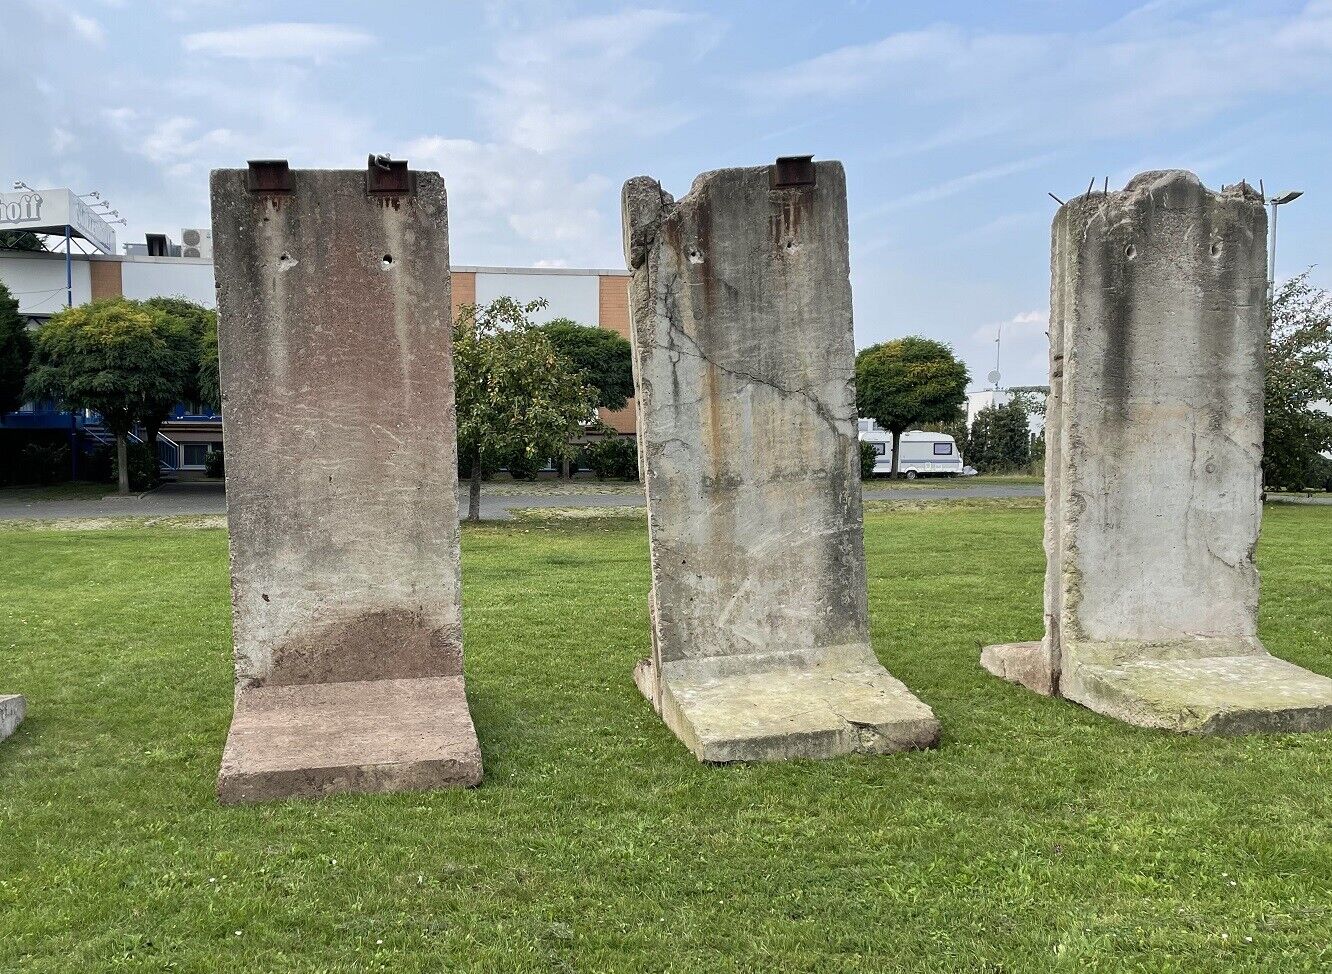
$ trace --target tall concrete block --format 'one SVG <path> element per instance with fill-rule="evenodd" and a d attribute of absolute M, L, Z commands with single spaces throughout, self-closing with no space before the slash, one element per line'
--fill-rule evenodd
<path fill-rule="evenodd" d="M 0 742 L 12 735 L 25 718 L 26 712 L 26 705 L 25 698 L 21 695 L 0 695 Z"/>
<path fill-rule="evenodd" d="M 1332 726 L 1332 681 L 1270 656 L 1257 637 L 1259 582 L 1253 556 L 1260 529 L 1266 278 L 1266 214 L 1259 195 L 1244 185 L 1212 193 L 1190 172 L 1170 171 L 1139 174 L 1122 192 L 1089 194 L 1060 207 L 1052 229 L 1051 380 L 1046 427 L 1046 633 L 1042 642 L 985 648 L 981 663 L 997 675 L 1140 726 L 1199 733 L 1307 730 Z"/>
<path fill-rule="evenodd" d="M 651 555 L 653 655 L 636 669 L 635 680 L 671 729 L 702 761 L 769 760 L 860 752 L 881 753 L 932 745 L 939 731 L 931 710 L 881 667 L 870 647 L 859 474 L 844 174 L 840 163 L 791 160 L 772 166 L 703 173 L 678 204 L 648 176 L 628 181 L 623 194 L 626 257 L 631 271 L 632 328 L 641 466 L 647 495 Z"/>
<path fill-rule="evenodd" d="M 236 672 L 235 714 L 217 788 L 223 801 L 476 784 L 481 776 L 480 755 L 464 692 L 446 196 L 439 174 L 372 165 L 365 171 L 299 171 L 280 163 L 252 163 L 249 170 L 215 170 L 211 182 L 218 299 Z"/>

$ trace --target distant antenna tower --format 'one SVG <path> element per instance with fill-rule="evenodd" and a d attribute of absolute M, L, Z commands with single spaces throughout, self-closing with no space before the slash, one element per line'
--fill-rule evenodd
<path fill-rule="evenodd" d="M 996 392 L 999 390 L 1001 378 L 1000 365 L 1000 357 L 1002 326 L 997 327 L 995 343 L 996 345 L 996 364 L 994 369 L 988 374 L 987 379 L 991 384 Z"/>

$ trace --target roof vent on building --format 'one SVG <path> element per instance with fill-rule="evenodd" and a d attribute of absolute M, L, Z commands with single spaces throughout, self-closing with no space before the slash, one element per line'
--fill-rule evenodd
<path fill-rule="evenodd" d="M 170 243 L 165 234 L 160 234 L 148 233 L 146 237 L 147 256 L 154 257 L 165 257 L 169 255 Z"/>

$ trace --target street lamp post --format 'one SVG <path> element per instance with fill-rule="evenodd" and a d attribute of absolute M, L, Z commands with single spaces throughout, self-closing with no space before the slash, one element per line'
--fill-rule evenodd
<path fill-rule="evenodd" d="M 1268 296 L 1270 309 L 1275 299 L 1275 270 L 1277 231 L 1277 210 L 1278 206 L 1291 202 L 1303 195 L 1303 191 L 1297 190 L 1290 190 L 1268 199 L 1271 208 L 1271 219 L 1269 261 L 1269 287 Z"/>

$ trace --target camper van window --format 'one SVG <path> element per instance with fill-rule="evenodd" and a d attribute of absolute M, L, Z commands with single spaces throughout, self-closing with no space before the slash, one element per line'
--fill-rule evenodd
<path fill-rule="evenodd" d="M 934 455 L 951 455 L 953 451 L 953 446 L 951 443 L 941 442 L 935 442 L 933 445 L 933 451 Z"/>
<path fill-rule="evenodd" d="M 878 442 L 872 444 L 876 456 L 885 456 L 887 453 L 887 444 Z"/>

